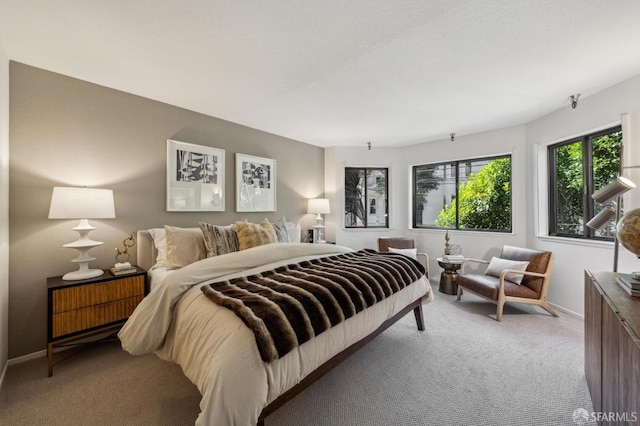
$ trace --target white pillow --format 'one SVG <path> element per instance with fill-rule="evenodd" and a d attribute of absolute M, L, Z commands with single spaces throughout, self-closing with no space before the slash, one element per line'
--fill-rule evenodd
<path fill-rule="evenodd" d="M 521 271 L 525 271 L 530 263 L 527 261 L 517 261 L 499 258 L 494 256 L 491 260 L 485 274 L 499 278 L 503 270 L 509 269 Z M 506 273 L 505 280 L 512 282 L 520 285 L 525 275 L 513 273 Z"/>
<path fill-rule="evenodd" d="M 301 242 L 301 229 L 300 224 L 295 224 L 291 222 L 285 222 L 288 233 L 289 239 L 290 242 L 294 242 L 297 243 Z"/>
<path fill-rule="evenodd" d="M 154 266 L 163 267 L 167 267 L 166 233 L 164 228 L 153 228 L 148 230 L 154 242 L 157 251 L 157 255 Z"/>
<path fill-rule="evenodd" d="M 417 248 L 411 248 L 403 249 L 388 247 L 388 251 L 392 253 L 399 253 L 417 260 Z"/>

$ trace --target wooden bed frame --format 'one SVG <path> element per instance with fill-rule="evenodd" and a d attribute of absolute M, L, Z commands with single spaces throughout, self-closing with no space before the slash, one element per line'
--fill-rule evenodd
<path fill-rule="evenodd" d="M 264 408 L 259 417 L 257 426 L 264 426 L 265 419 L 275 411 L 323 376 L 360 349 L 400 319 L 413 310 L 418 330 L 424 331 L 424 320 L 422 306 L 422 297 L 408 305 L 392 317 L 383 322 L 377 329 L 365 337 L 334 356 L 308 375 L 297 384 L 274 400 Z M 155 261 L 157 254 L 153 240 L 149 232 L 145 230 L 137 231 L 137 265 L 147 270 L 152 266 Z"/>
<path fill-rule="evenodd" d="M 412 310 L 414 311 L 416 321 L 418 330 L 424 331 L 424 323 L 421 298 L 408 305 L 395 315 L 384 322 L 377 329 L 367 336 L 336 355 L 323 364 L 290 389 L 284 393 L 264 408 L 259 418 L 257 426 L 264 426 L 265 418 L 334 368 L 343 361 L 356 352 Z"/>

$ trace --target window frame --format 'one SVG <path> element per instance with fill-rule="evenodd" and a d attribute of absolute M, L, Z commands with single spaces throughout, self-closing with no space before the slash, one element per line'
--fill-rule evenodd
<path fill-rule="evenodd" d="M 595 181 L 594 176 L 593 140 L 603 136 L 622 132 L 622 126 L 620 124 L 588 133 L 548 145 L 546 150 L 547 158 L 547 178 L 548 184 L 547 191 L 548 213 L 547 235 L 551 237 L 570 238 L 575 240 L 608 241 L 613 242 L 615 237 L 600 236 L 596 234 L 596 230 L 590 228 L 585 224 L 595 216 L 595 203 L 591 197 L 594 192 Z M 584 224 L 582 234 L 558 232 L 557 195 L 556 156 L 555 149 L 575 143 L 581 143 L 582 159 L 582 178 L 583 182 L 582 195 L 583 215 L 582 219 Z M 617 159 L 621 163 L 622 157 L 622 142 Z"/>
<path fill-rule="evenodd" d="M 477 232 L 487 232 L 504 234 L 513 232 L 513 157 L 511 153 L 496 155 L 443 161 L 435 163 L 426 163 L 413 165 L 411 168 L 411 223 L 413 229 L 426 229 L 451 230 Z M 509 158 L 510 169 L 509 180 L 510 187 L 509 202 L 511 210 L 509 224 L 509 229 L 464 228 L 460 228 L 459 197 L 461 170 L 464 169 L 464 178 L 468 178 L 471 173 L 471 166 L 473 162 L 498 160 Z M 455 202 L 455 227 L 441 227 L 433 225 L 417 225 L 417 219 L 416 208 L 417 204 L 416 183 L 416 172 L 419 167 L 429 166 L 436 167 L 443 166 L 445 175 L 455 170 L 455 190 L 453 194 L 442 194 L 443 198 L 450 197 L 452 205 Z"/>
<path fill-rule="evenodd" d="M 365 179 L 365 185 L 367 179 L 370 175 L 370 171 L 380 170 L 384 171 L 385 178 L 384 187 L 384 216 L 385 220 L 383 225 L 368 225 L 368 219 L 371 214 L 369 209 L 371 207 L 369 203 L 372 199 L 368 197 L 368 191 L 365 189 L 363 196 L 364 217 L 363 224 L 357 226 L 347 225 L 346 219 L 343 219 L 343 226 L 345 230 L 362 229 L 390 229 L 389 198 L 390 198 L 389 189 L 390 171 L 389 167 L 363 166 L 344 166 L 344 178 L 346 181 L 347 171 L 350 170 L 357 170 L 364 173 Z M 348 214 L 347 209 L 347 186 L 345 180 L 344 185 L 344 203 L 345 208 L 344 217 Z M 380 209 L 380 204 L 376 200 L 374 207 L 377 215 Z M 379 181 L 379 176 L 376 180 L 376 186 Z"/>

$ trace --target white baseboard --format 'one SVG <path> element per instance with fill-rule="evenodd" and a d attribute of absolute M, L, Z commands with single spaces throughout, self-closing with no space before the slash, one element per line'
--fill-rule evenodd
<path fill-rule="evenodd" d="M 2 385 L 7 371 L 8 366 L 8 362 L 6 363 L 5 364 L 2 373 L 0 376 L 0 389 L 2 389 Z"/>
<path fill-rule="evenodd" d="M 562 312 L 580 319 L 584 321 L 584 315 L 574 312 L 563 307 L 550 302 L 548 302 L 552 307 Z"/>
<path fill-rule="evenodd" d="M 46 353 L 46 349 L 40 351 L 29 354 L 14 358 L 8 360 L 8 365 L 14 365 L 34 359 L 42 357 L 46 357 L 47 352 Z"/>

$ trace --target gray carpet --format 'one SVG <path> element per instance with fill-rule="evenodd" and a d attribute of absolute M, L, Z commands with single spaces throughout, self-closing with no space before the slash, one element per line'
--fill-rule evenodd
<path fill-rule="evenodd" d="M 427 331 L 417 332 L 413 315 L 408 315 L 326 376 L 266 419 L 267 426 L 325 425 L 329 426 L 448 425 L 576 425 L 571 416 L 576 409 L 593 410 L 584 376 L 583 337 L 583 322 L 565 314 L 556 319 L 536 307 L 507 306 L 501 324 L 487 316 L 495 312 L 495 306 L 465 293 L 462 302 L 436 291 L 436 301 L 424 306 Z M 69 357 L 65 354 L 57 355 L 53 378 L 46 377 L 46 359 L 32 360 L 9 368 L 0 395 L 0 425 L 192 425 L 199 411 L 200 394 L 175 365 L 162 361 L 153 355 L 135 357 L 122 352 L 116 341 L 83 348 Z"/>

